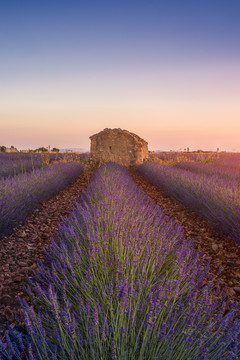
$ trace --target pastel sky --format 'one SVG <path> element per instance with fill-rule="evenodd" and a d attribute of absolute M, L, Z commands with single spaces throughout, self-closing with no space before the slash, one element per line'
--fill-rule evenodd
<path fill-rule="evenodd" d="M 14 145 L 19 149 L 35 148 L 48 145 L 61 148 L 77 147 L 89 150 L 89 136 L 106 128 L 122 128 L 134 132 L 148 141 L 150 150 L 178 150 L 188 147 L 192 150 L 235 150 L 240 151 L 240 0 L 120 0 L 86 0 L 50 0 L 29 1 L 9 0 L 0 2 L 0 145 L 10 146 Z"/>

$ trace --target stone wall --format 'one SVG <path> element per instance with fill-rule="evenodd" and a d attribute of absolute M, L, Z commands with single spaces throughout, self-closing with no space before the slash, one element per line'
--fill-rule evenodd
<path fill-rule="evenodd" d="M 103 131 L 90 137 L 91 141 L 91 156 L 97 161 L 102 163 L 108 161 L 113 161 L 118 163 L 124 166 L 132 166 L 137 165 L 141 163 L 148 158 L 148 143 L 137 135 L 130 132 L 126 130 L 116 129 L 104 129 Z"/>

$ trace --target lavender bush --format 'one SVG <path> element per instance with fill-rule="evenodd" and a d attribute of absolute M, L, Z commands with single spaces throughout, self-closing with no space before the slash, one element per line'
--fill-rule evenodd
<path fill-rule="evenodd" d="M 64 220 L 49 248 L 44 250 L 46 260 L 38 262 L 38 270 L 29 282 L 28 293 L 31 300 L 31 305 L 22 300 L 25 316 L 26 328 L 31 340 L 23 342 L 21 334 L 10 330 L 0 344 L 3 359 L 58 359 L 67 360 L 71 359 L 134 360 L 152 359 L 159 360 L 229 360 L 238 359 L 240 352 L 239 344 L 240 322 L 235 317 L 235 304 L 226 314 L 226 310 L 230 305 L 225 293 L 217 290 L 209 272 L 209 264 L 204 266 L 191 240 L 184 238 L 181 226 L 165 217 L 160 208 L 152 202 L 148 196 L 138 189 L 125 170 L 117 164 L 107 163 L 97 170 L 88 187 L 81 195 L 69 217 Z"/>
<path fill-rule="evenodd" d="M 41 157 L 41 154 L 19 153 L 0 153 L 0 178 L 5 178 L 11 176 L 17 175 L 17 174 L 35 171 L 37 169 L 42 168 L 43 165 Z"/>
<path fill-rule="evenodd" d="M 240 189 L 238 180 L 228 180 L 214 176 L 208 176 L 205 174 L 197 174 L 187 170 L 151 162 L 146 162 L 138 166 L 137 170 L 155 185 L 160 187 L 168 194 L 174 197 L 199 215 L 208 220 L 214 229 L 230 237 L 239 243 L 240 239 Z"/>
<path fill-rule="evenodd" d="M 149 152 L 149 161 L 156 161 L 168 165 L 173 165 L 178 166 L 179 163 L 183 163 L 191 165 L 192 164 L 198 165 L 205 164 L 213 165 L 216 169 L 225 171 L 229 173 L 231 170 L 234 174 L 236 172 L 240 173 L 240 153 L 210 152 Z M 204 166 L 201 167 L 204 168 Z"/>
<path fill-rule="evenodd" d="M 4 178 L 21 174 L 29 172 L 33 172 L 40 168 L 45 168 L 49 164 L 54 162 L 79 161 L 89 157 L 89 153 L 76 154 L 74 153 L 50 153 L 0 153 L 0 178 Z"/>
<path fill-rule="evenodd" d="M 202 163 L 198 162 L 180 162 L 173 165 L 174 167 L 185 170 L 188 170 L 197 174 L 205 174 L 210 176 L 214 176 L 228 180 L 237 180 L 240 187 L 240 166 L 239 166 L 235 163 L 224 164 L 216 162 L 207 164 Z"/>
<path fill-rule="evenodd" d="M 220 155 L 218 159 L 214 162 L 217 164 L 222 167 L 233 168 L 231 169 L 238 168 L 239 170 L 240 164 L 240 153 L 222 153 L 218 154 Z"/>
<path fill-rule="evenodd" d="M 216 162 L 223 158 L 223 156 L 225 160 L 225 158 L 222 153 L 210 152 L 175 152 L 169 151 L 171 152 L 151 152 L 149 153 L 149 157 L 150 161 L 158 159 L 160 162 L 170 165 L 185 161 L 186 162 L 190 161 L 188 162 L 209 163 Z"/>
<path fill-rule="evenodd" d="M 14 177 L 10 177 L 0 180 L 0 235 L 10 233 L 14 227 L 25 219 L 27 215 L 31 212 L 38 202 L 46 200 L 61 190 L 83 172 L 83 168 L 82 165 L 76 162 L 70 162 L 68 163 L 58 163 L 50 165 L 44 169 L 39 169 L 32 173 L 20 174 Z"/>

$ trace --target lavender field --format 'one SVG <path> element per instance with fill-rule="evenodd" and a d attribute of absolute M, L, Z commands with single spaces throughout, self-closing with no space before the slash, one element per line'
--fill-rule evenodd
<path fill-rule="evenodd" d="M 0 179 L 0 236 L 4 234 L 9 234 L 15 226 L 24 221 L 26 217 L 34 208 L 38 203 L 48 199 L 57 193 L 69 184 L 75 180 L 77 176 L 83 172 L 83 166 L 77 162 L 63 162 L 49 165 L 42 169 L 38 169 L 34 171 L 13 176 L 9 176 L 6 178 Z"/>
<path fill-rule="evenodd" d="M 76 154 L 74 153 L 0 153 L 0 179 L 30 172 L 34 172 L 36 170 L 41 168 L 41 169 L 45 168 L 48 164 L 56 162 L 77 161 L 85 159 L 89 157 L 89 153 Z"/>
<path fill-rule="evenodd" d="M 235 165 L 221 163 L 215 162 L 208 163 L 206 164 L 199 162 L 187 161 L 189 162 L 180 162 L 173 165 L 173 167 L 180 168 L 178 169 L 188 170 L 194 173 L 199 174 L 203 174 L 211 176 L 217 176 L 218 178 L 222 178 L 228 180 L 237 180 L 240 186 L 240 160 L 239 162 L 239 166 Z"/>
<path fill-rule="evenodd" d="M 44 164 L 42 160 L 41 154 L 19 153 L 0 153 L 0 178 L 5 178 L 11 176 L 17 175 L 21 173 L 22 174 L 28 172 L 32 172 L 40 168 L 44 167 Z"/>
<path fill-rule="evenodd" d="M 230 168 L 233 170 L 238 169 L 239 171 L 240 165 L 240 153 L 211 152 L 203 152 L 150 152 L 149 157 L 149 161 L 155 160 L 159 160 L 159 162 L 164 163 L 170 165 L 182 162 L 193 162 L 197 163 L 217 165 L 223 168 Z"/>
<path fill-rule="evenodd" d="M 160 207 L 135 185 L 125 169 L 114 163 L 106 163 L 97 170 L 86 190 L 82 192 L 68 218 L 65 218 L 51 244 L 44 252 L 45 258 L 43 262 L 39 261 L 38 270 L 29 281 L 28 292 L 31 304 L 21 301 L 25 316 L 25 332 L 9 328 L 0 344 L 1 359 L 92 359 L 113 360 L 122 359 L 141 360 L 145 359 L 166 360 L 221 360 L 239 359 L 240 353 L 240 322 L 235 313 L 240 309 L 238 304 L 231 305 L 224 291 L 220 290 L 213 281 L 213 277 L 208 274 L 209 264 L 203 266 L 203 261 L 191 240 L 184 237 L 181 225 L 165 217 Z M 146 164 L 141 166 L 150 173 L 156 164 Z"/>
<path fill-rule="evenodd" d="M 209 221 L 212 227 L 222 234 L 231 238 L 239 245 L 240 241 L 240 161 L 237 157 L 226 162 L 220 161 L 204 164 L 201 162 L 177 162 L 172 165 L 160 164 L 156 162 L 146 162 L 140 165 L 137 170 L 154 184 L 164 190 L 168 195 L 172 196 L 200 216 Z"/>

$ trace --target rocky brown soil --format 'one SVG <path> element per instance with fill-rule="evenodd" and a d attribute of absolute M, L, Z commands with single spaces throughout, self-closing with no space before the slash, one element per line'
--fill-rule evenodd
<path fill-rule="evenodd" d="M 7 321 L 11 324 L 15 324 L 14 313 L 21 315 L 21 310 L 18 298 L 25 296 L 23 285 L 27 283 L 25 273 L 31 277 L 33 270 L 37 268 L 37 259 L 42 258 L 42 249 L 49 244 L 52 236 L 55 232 L 63 216 L 67 216 L 71 210 L 74 202 L 82 190 L 87 186 L 94 171 L 85 171 L 75 182 L 67 187 L 57 195 L 47 201 L 40 204 L 26 220 L 24 224 L 16 228 L 11 235 L 0 239 L 0 333 L 4 330 Z M 177 222 L 181 223 L 186 235 L 192 239 L 198 248 L 204 251 L 203 257 L 207 260 L 211 258 L 211 272 L 217 274 L 219 267 L 223 266 L 223 271 L 220 275 L 222 287 L 226 286 L 229 294 L 233 300 L 240 300 L 240 247 L 238 247 L 229 239 L 213 232 L 210 227 L 207 221 L 200 219 L 178 202 L 165 194 L 138 173 L 132 170 L 130 174 L 138 186 L 146 192 L 164 211 L 167 216 L 175 218 Z"/>
<path fill-rule="evenodd" d="M 23 225 L 17 227 L 10 236 L 5 236 L 0 239 L 0 333 L 5 329 L 7 320 L 11 324 L 15 324 L 14 316 L 14 312 L 21 316 L 20 303 L 19 305 L 18 296 L 23 297 L 24 293 L 23 287 L 23 283 L 27 283 L 25 279 L 27 274 L 31 277 L 33 270 L 37 268 L 37 259 L 42 258 L 42 249 L 49 244 L 52 236 L 57 229 L 62 217 L 67 216 L 71 210 L 74 202 L 81 192 L 88 184 L 93 172 L 89 171 L 79 176 L 77 180 L 49 200 L 42 203 L 30 214 Z"/>
<path fill-rule="evenodd" d="M 222 280 L 221 281 L 220 285 L 227 288 L 228 293 L 232 300 L 240 301 L 240 246 L 238 246 L 231 240 L 220 234 L 218 234 L 212 230 L 208 221 L 198 218 L 193 212 L 186 208 L 179 202 L 168 196 L 160 189 L 152 184 L 140 174 L 134 171 L 129 171 L 130 174 L 137 185 L 139 187 L 144 191 L 163 209 L 165 214 L 170 217 L 176 219 L 176 221 L 182 224 L 186 236 L 192 239 L 198 249 L 204 251 L 203 257 L 207 260 L 211 259 L 211 266 L 210 271 Z M 223 271 L 217 276 L 218 271 L 220 267 L 223 267 Z"/>

